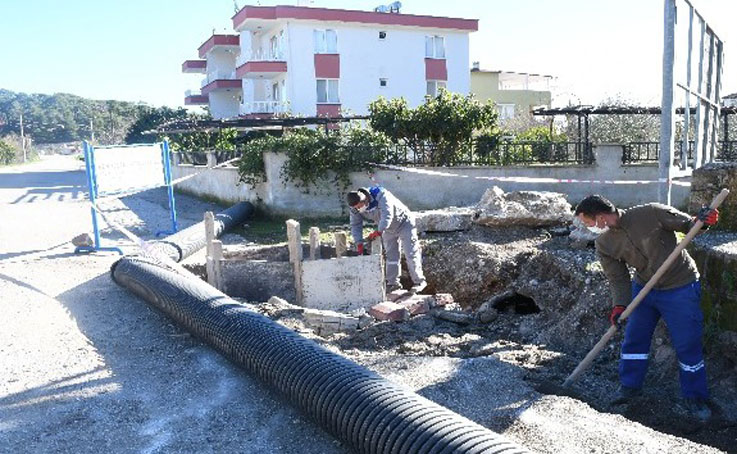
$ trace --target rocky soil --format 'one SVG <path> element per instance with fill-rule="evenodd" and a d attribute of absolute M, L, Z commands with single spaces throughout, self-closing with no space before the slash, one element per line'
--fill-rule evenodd
<path fill-rule="evenodd" d="M 472 323 L 465 325 L 443 320 L 432 314 L 419 315 L 404 323 L 389 322 L 377 323 L 354 333 L 340 333 L 322 338 L 314 335 L 296 313 L 265 303 L 258 305 L 263 312 L 358 362 L 369 363 L 377 355 L 413 357 L 494 358 L 523 369 L 522 379 L 542 393 L 568 395 L 585 402 L 600 412 L 615 413 L 654 429 L 727 451 L 733 450 L 737 434 L 737 364 L 721 353 L 734 348 L 734 337 L 725 335 L 706 338 L 707 362 L 715 417 L 707 424 L 700 424 L 684 416 L 675 405 L 679 394 L 677 361 L 664 324 L 659 325 L 654 336 L 653 353 L 644 395 L 630 405 L 612 407 L 609 402 L 618 385 L 617 366 L 621 336 L 604 349 L 593 365 L 570 390 L 562 388 L 562 382 L 608 328 L 607 316 L 610 307 L 607 282 L 601 271 L 593 249 L 571 249 L 568 236 L 560 236 L 560 229 L 494 228 L 476 226 L 471 231 L 424 235 L 424 262 L 430 292 L 448 292 L 454 295 L 460 309 L 475 315 Z"/>

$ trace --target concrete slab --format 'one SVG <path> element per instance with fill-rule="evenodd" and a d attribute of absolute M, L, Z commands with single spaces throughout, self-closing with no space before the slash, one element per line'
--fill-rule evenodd
<path fill-rule="evenodd" d="M 302 305 L 311 308 L 348 312 L 361 308 L 368 308 L 372 305 L 384 299 L 384 281 L 380 255 L 345 257 L 338 259 L 307 261 L 302 262 Z"/>

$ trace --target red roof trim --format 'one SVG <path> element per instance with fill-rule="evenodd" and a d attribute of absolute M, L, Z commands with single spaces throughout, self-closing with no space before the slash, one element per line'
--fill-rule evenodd
<path fill-rule="evenodd" d="M 185 105 L 197 105 L 208 104 L 209 100 L 209 96 L 207 95 L 193 95 L 185 97 Z"/>
<path fill-rule="evenodd" d="M 189 69 L 206 69 L 207 60 L 187 60 L 183 62 L 182 67 L 182 71 L 185 71 Z"/>
<path fill-rule="evenodd" d="M 217 79 L 201 88 L 201 92 L 204 96 L 215 90 L 220 89 L 227 89 L 229 88 L 234 89 L 238 89 L 242 88 L 241 80 L 227 79 Z"/>
<path fill-rule="evenodd" d="M 239 46 L 240 44 L 239 35 L 212 35 L 209 39 L 202 44 L 198 49 L 200 59 L 201 58 L 205 58 L 207 54 L 214 46 L 219 45 Z"/>
<path fill-rule="evenodd" d="M 264 7 L 251 7 L 247 6 L 240 10 L 233 18 L 233 26 L 236 30 L 246 19 L 298 19 L 320 21 L 333 21 L 388 25 L 411 26 L 430 28 L 439 28 L 478 31 L 478 19 L 469 19 L 414 15 L 394 13 L 383 13 L 363 11 L 304 7 L 286 6 Z"/>
<path fill-rule="evenodd" d="M 252 62 L 247 62 L 236 69 L 236 78 L 244 78 L 248 73 L 252 72 L 275 73 L 283 73 L 287 72 L 287 63 L 278 61 L 250 61 Z"/>

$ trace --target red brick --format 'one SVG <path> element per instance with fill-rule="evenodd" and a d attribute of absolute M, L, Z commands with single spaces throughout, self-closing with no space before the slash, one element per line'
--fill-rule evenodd
<path fill-rule="evenodd" d="M 434 302 L 434 295 L 414 295 L 410 297 L 399 302 L 399 304 L 406 308 L 409 311 L 410 315 L 416 315 L 423 314 L 429 312 L 431 306 Z"/>
<path fill-rule="evenodd" d="M 408 309 L 401 305 L 390 301 L 386 301 L 375 305 L 369 310 L 369 314 L 378 320 L 403 321 L 409 319 L 410 315 Z"/>
<path fill-rule="evenodd" d="M 406 290 L 400 289 L 399 289 L 386 294 L 387 301 L 391 301 L 395 302 L 398 300 L 410 295 L 410 292 Z"/>

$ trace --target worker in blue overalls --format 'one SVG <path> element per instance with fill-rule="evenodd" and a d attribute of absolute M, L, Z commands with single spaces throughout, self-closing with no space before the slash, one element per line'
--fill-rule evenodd
<path fill-rule="evenodd" d="M 652 334 L 660 317 L 665 320 L 679 361 L 682 399 L 679 405 L 686 413 L 705 422 L 711 417 L 705 367 L 702 350 L 703 315 L 700 307 L 701 291 L 697 266 L 684 249 L 647 295 L 629 316 L 626 326 L 619 367 L 620 387 L 612 404 L 623 404 L 640 395 L 647 369 Z M 618 319 L 632 299 L 653 276 L 678 244 L 675 232 L 689 232 L 697 219 L 703 221 L 705 229 L 718 222 L 718 210 L 703 207 L 695 218 L 669 206 L 655 203 L 638 206 L 625 210 L 618 209 L 608 200 L 598 195 L 586 197 L 577 207 L 574 214 L 588 227 L 601 233 L 595 241 L 596 249 L 603 271 L 609 280 L 612 292 L 613 308 L 609 318 L 613 325 L 618 326 Z M 630 279 L 629 265 L 635 269 L 634 280 Z"/>
<path fill-rule="evenodd" d="M 360 188 L 347 194 L 347 202 L 350 208 L 350 218 L 351 232 L 359 254 L 363 254 L 364 245 L 363 234 L 363 220 L 370 220 L 377 224 L 377 229 L 367 236 L 369 241 L 381 236 L 386 256 L 386 282 L 387 292 L 400 289 L 400 252 L 399 245 L 401 241 L 409 273 L 413 283 L 411 290 L 416 293 L 421 291 L 427 286 L 422 269 L 421 251 L 414 217 L 410 210 L 388 190 L 379 186 L 368 188 Z"/>

